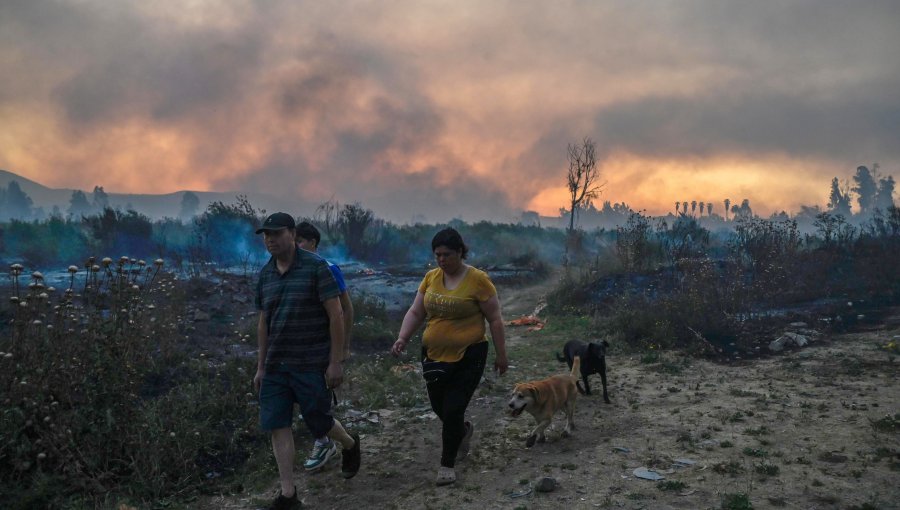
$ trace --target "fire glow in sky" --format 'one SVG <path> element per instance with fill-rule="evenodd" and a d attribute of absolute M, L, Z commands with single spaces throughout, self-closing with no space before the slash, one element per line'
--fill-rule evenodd
<path fill-rule="evenodd" d="M 565 203 L 566 146 L 589 136 L 595 141 L 605 186 L 602 198 L 654 213 L 671 212 L 675 201 L 736 202 L 748 197 L 760 213 L 826 203 L 831 177 L 849 178 L 857 166 L 879 163 L 882 174 L 900 176 L 900 2 L 807 0 L 782 2 L 658 1 L 445 1 L 347 2 L 162 0 L 149 2 L 6 0 L 0 4 L 0 167 L 52 187 L 88 189 L 100 184 L 109 192 L 166 193 L 184 189 L 257 192 L 295 196 L 307 209 L 332 197 L 343 203 L 358 201 L 382 217 L 406 222 L 416 213 L 430 219 L 509 219 L 525 208 L 553 216 Z"/>

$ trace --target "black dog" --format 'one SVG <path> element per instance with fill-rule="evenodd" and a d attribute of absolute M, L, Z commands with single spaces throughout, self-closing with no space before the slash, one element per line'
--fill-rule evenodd
<path fill-rule="evenodd" d="M 609 346 L 608 342 L 604 340 L 600 343 L 587 343 L 577 340 L 571 340 L 564 345 L 563 352 L 564 356 L 556 355 L 558 361 L 565 361 L 571 369 L 574 357 L 579 355 L 581 362 L 580 370 L 584 386 L 583 390 L 580 384 L 576 384 L 579 391 L 583 394 L 590 395 L 591 391 L 588 380 L 588 376 L 596 373 L 600 373 L 603 389 L 603 398 L 606 403 L 610 403 L 607 390 L 606 364 L 605 359 L 606 351 Z"/>

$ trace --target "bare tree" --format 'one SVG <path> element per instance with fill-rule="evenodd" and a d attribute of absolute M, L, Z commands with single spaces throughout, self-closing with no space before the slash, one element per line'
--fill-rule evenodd
<path fill-rule="evenodd" d="M 313 218 L 313 223 L 317 224 L 322 227 L 328 240 L 333 241 L 338 233 L 339 222 L 341 213 L 341 204 L 333 198 L 317 206 Z"/>
<path fill-rule="evenodd" d="M 584 206 L 594 199 L 598 197 L 601 192 L 603 185 L 597 183 L 599 176 L 599 171 L 596 166 L 594 141 L 586 137 L 580 145 L 568 145 L 568 160 L 569 166 L 567 176 L 568 189 L 570 193 L 570 218 L 569 233 L 574 232 L 574 222 L 577 209 Z"/>

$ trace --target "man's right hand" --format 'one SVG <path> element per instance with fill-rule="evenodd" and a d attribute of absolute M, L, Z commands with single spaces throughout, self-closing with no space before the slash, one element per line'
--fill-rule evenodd
<path fill-rule="evenodd" d="M 254 390 L 258 395 L 260 391 L 261 382 L 265 375 L 265 369 L 258 369 L 253 379 L 253 386 Z"/>

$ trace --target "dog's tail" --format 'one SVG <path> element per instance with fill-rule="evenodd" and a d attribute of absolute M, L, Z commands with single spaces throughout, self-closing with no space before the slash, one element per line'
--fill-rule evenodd
<path fill-rule="evenodd" d="M 577 379 L 580 377 L 580 356 L 574 356 L 571 371 L 571 376 Z"/>
<path fill-rule="evenodd" d="M 556 354 L 556 358 L 558 362 L 564 362 L 566 361 L 565 357 L 564 357 L 557 352 Z"/>

